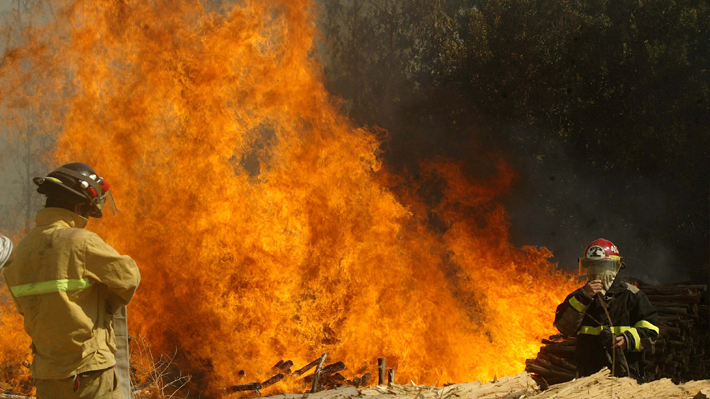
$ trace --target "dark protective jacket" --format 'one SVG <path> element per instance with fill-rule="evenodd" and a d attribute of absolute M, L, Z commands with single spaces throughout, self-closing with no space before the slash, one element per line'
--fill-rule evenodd
<path fill-rule="evenodd" d="M 557 308 L 554 325 L 560 332 L 572 336 L 577 336 L 576 356 L 578 376 L 588 376 L 607 366 L 612 371 L 613 354 L 611 348 L 612 339 L 610 332 L 618 335 L 623 333 L 628 347 L 623 351 L 617 348 L 615 370 L 616 376 L 629 376 L 635 378 L 640 382 L 644 382 L 643 352 L 651 348 L 657 338 L 659 333 L 657 312 L 644 293 L 634 286 L 624 282 L 618 276 L 603 299 L 611 320 L 607 317 L 600 298 L 591 298 L 582 287 L 568 296 Z"/>

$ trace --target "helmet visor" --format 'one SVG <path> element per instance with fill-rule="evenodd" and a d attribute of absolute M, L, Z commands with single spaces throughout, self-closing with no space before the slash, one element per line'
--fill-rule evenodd
<path fill-rule="evenodd" d="M 112 217 L 116 216 L 118 212 L 114 199 L 110 190 L 111 184 L 105 179 L 101 177 L 98 182 L 102 195 L 95 197 L 95 206 L 98 210 L 101 218 L 101 215 L 106 214 Z"/>
<path fill-rule="evenodd" d="M 610 273 L 616 273 L 620 270 L 621 263 L 621 259 L 597 258 L 579 258 L 579 276 L 586 276 L 591 279 L 596 279 L 595 277 L 601 276 Z"/>
<path fill-rule="evenodd" d="M 103 200 L 99 203 L 101 204 L 101 209 L 102 213 L 112 217 L 116 216 L 118 212 L 114 199 L 110 190 L 103 196 Z"/>

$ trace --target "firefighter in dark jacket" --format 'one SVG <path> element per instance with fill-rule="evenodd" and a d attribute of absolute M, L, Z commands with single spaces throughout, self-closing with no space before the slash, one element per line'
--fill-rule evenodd
<path fill-rule="evenodd" d="M 644 383 L 644 351 L 652 347 L 659 333 L 657 312 L 643 292 L 633 285 L 624 282 L 617 277 L 620 270 L 626 268 L 616 246 L 608 240 L 598 238 L 586 247 L 584 257 L 579 259 L 580 275 L 586 276 L 589 280 L 585 286 L 574 291 L 557 308 L 554 325 L 562 333 L 571 336 L 577 336 L 576 356 L 578 376 L 588 376 L 606 367 L 613 371 L 614 375 L 634 377 L 639 383 Z"/>

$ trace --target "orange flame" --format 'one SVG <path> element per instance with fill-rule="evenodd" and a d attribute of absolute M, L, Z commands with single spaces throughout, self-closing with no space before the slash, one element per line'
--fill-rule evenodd
<path fill-rule="evenodd" d="M 507 217 L 495 198 L 507 190 L 515 174 L 501 161 L 495 178 L 478 182 L 467 176 L 459 164 L 442 161 L 422 164 L 424 183 L 387 174 L 376 154 L 380 144 L 374 132 L 356 128 L 337 111 L 323 86 L 321 68 L 314 56 L 315 6 L 308 0 L 243 1 L 217 7 L 212 2 L 144 0 L 74 1 L 58 6 L 57 20 L 35 31 L 28 43 L 6 58 L 1 74 L 3 108 L 21 96 L 42 105 L 56 124 L 57 142 L 54 163 L 81 161 L 91 165 L 112 183 L 119 209 L 118 217 L 91 221 L 88 227 L 138 262 L 144 280 L 128 312 L 133 335 L 144 335 L 159 352 L 179 351 L 181 368 L 193 375 L 203 391 L 236 383 L 241 368 L 262 381 L 271 374 L 270 367 L 280 359 L 292 359 L 299 367 L 326 351 L 332 361 L 344 360 L 352 374 L 374 370 L 377 357 L 384 357 L 402 380 L 423 383 L 480 380 L 523 371 L 524 359 L 537 353 L 540 339 L 555 332 L 551 324 L 555 307 L 573 287 L 569 278 L 546 260 L 552 255 L 546 248 L 516 248 L 509 243 Z M 433 204 L 420 193 L 433 180 L 441 182 L 442 199 Z M 30 80 L 41 89 L 26 92 Z M 431 228 L 433 216 L 445 227 Z"/>

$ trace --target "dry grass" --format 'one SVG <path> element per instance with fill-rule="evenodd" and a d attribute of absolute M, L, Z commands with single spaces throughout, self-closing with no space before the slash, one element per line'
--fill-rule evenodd
<path fill-rule="evenodd" d="M 148 343 L 143 336 L 133 337 L 131 344 L 131 377 L 133 389 L 132 395 L 133 399 L 184 399 L 188 397 L 190 392 L 187 386 L 191 379 L 191 375 L 183 375 L 174 361 L 177 353 L 177 347 L 172 355 L 162 354 L 156 359 Z"/>

